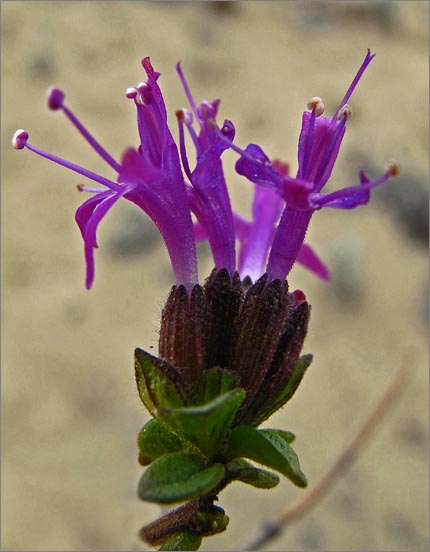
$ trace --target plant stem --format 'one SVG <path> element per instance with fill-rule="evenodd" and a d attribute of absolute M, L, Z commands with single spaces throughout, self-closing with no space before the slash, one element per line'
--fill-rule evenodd
<path fill-rule="evenodd" d="M 283 530 L 287 525 L 300 518 L 318 503 L 332 487 L 336 480 L 347 472 L 358 457 L 363 448 L 363 444 L 373 435 L 376 428 L 382 421 L 401 394 L 410 380 L 412 364 L 411 359 L 412 355 L 408 353 L 405 357 L 400 367 L 393 376 L 383 395 L 368 416 L 354 437 L 310 490 L 304 494 L 292 505 L 271 520 L 265 522 L 256 538 L 243 548 L 242 551 L 256 550 L 260 549 Z"/>

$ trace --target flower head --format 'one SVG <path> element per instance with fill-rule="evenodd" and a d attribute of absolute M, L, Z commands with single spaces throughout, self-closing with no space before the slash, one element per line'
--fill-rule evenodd
<path fill-rule="evenodd" d="M 142 60 L 147 80 L 126 90 L 126 97 L 135 103 L 140 145 L 126 149 L 119 163 L 95 139 L 65 104 L 65 94 L 59 88 L 50 88 L 47 99 L 49 109 L 62 111 L 85 139 L 116 174 L 112 180 L 30 145 L 28 133 L 20 128 L 11 140 L 15 149 L 28 149 L 91 180 L 102 187 L 77 186 L 91 195 L 76 211 L 76 221 L 83 237 L 87 270 L 86 285 L 90 288 L 94 278 L 94 254 L 98 225 L 117 200 L 124 198 L 140 207 L 156 224 L 166 244 L 176 280 L 162 313 L 158 357 L 136 348 L 135 354 L 136 381 L 140 397 L 154 419 L 143 427 L 138 438 L 141 464 L 150 466 L 139 481 L 138 494 L 144 500 L 163 503 L 192 500 L 180 509 L 143 528 L 140 535 L 152 545 L 163 544 L 163 549 L 197 549 L 202 537 L 225 530 L 229 519 L 213 503 L 221 489 L 236 479 L 258 487 L 271 488 L 279 482 L 277 475 L 257 468 L 243 459 L 248 458 L 282 473 L 299 487 L 308 484 L 291 444 L 295 436 L 289 432 L 255 428 L 291 399 L 313 357 L 301 354 L 311 309 L 302 290 L 289 291 L 286 278 L 296 260 L 324 279 L 329 277 L 328 270 L 304 239 L 312 214 L 323 207 L 350 209 L 369 202 L 370 191 L 398 172 L 394 164 L 380 178 L 371 180 L 361 171 L 360 184 L 325 195 L 322 190 L 331 175 L 352 110 L 347 102 L 373 56 L 369 52 L 332 118 L 325 117 L 322 99 L 312 97 L 303 116 L 298 151 L 298 172 L 293 178 L 286 162 L 271 161 L 258 145 L 250 144 L 244 150 L 234 144 L 235 126 L 227 119 L 220 127 L 216 121 L 220 100 L 195 102 L 179 63 L 176 68 L 190 106 L 177 111 L 179 138 L 177 146 L 168 126 L 166 109 L 158 81 L 160 74 L 154 70 L 148 57 Z M 232 210 L 220 158 L 229 147 L 240 155 L 235 170 L 255 185 L 251 221 L 245 220 Z M 196 240 L 208 239 L 216 266 L 203 286 L 198 283 Z M 188 156 L 184 132 L 188 133 L 196 156 L 192 161 Z M 177 516 L 184 532 L 179 538 Z M 241 245 L 236 258 L 236 241 Z"/>
<path fill-rule="evenodd" d="M 132 148 L 126 149 L 120 164 L 101 146 L 65 104 L 65 94 L 57 88 L 53 87 L 48 90 L 47 101 L 49 108 L 53 110 L 62 110 L 85 139 L 116 173 L 116 181 L 110 180 L 70 162 L 36 148 L 28 143 L 28 132 L 21 130 L 16 132 L 13 139 L 13 145 L 18 149 L 26 148 L 44 157 L 78 173 L 103 186 L 103 188 L 79 186 L 79 190 L 90 193 L 92 197 L 83 203 L 76 213 L 76 220 L 84 240 L 87 269 L 86 286 L 90 288 L 94 278 L 94 250 L 97 246 L 96 233 L 99 224 L 110 209 L 120 198 L 124 197 L 135 204 L 148 214 L 157 226 L 164 240 L 169 253 L 176 281 L 189 286 L 197 282 L 197 262 L 191 214 L 188 204 L 187 189 L 182 173 L 180 159 L 177 147 L 167 124 L 167 115 L 164 102 L 158 83 L 159 73 L 155 72 L 148 57 L 141 61 L 147 75 L 147 80 L 125 91 L 127 98 L 133 99 L 136 107 L 140 144 L 137 150 Z"/>
<path fill-rule="evenodd" d="M 254 282 L 267 271 L 269 282 L 276 279 L 284 280 L 297 260 L 322 278 L 329 278 L 329 271 L 304 239 L 312 214 L 323 207 L 350 209 L 368 202 L 371 189 L 383 183 L 396 173 L 397 168 L 394 164 L 379 179 L 371 180 L 361 171 L 359 184 L 330 194 L 323 194 L 322 189 L 330 177 L 352 111 L 347 102 L 365 70 L 374 56 L 368 51 L 366 57 L 332 118 L 324 117 L 324 106 L 321 98 L 315 97 L 308 102 L 308 111 L 303 113 L 298 152 L 298 171 L 296 177 L 290 177 L 288 165 L 279 161 L 271 162 L 258 145 L 250 144 L 243 150 L 233 143 L 235 132 L 233 122 L 225 120 L 220 128 L 216 122 L 220 100 L 195 102 L 179 62 L 177 70 L 191 109 L 181 109 L 176 112 L 179 130 L 178 147 L 168 127 L 166 107 L 158 83 L 160 74 L 154 70 L 148 57 L 141 61 L 148 79 L 126 90 L 126 97 L 133 100 L 136 108 L 140 143 L 137 149 L 127 148 L 119 163 L 101 146 L 65 103 L 65 93 L 54 87 L 48 89 L 47 102 L 51 110 L 61 110 L 90 145 L 116 173 L 115 179 L 110 180 L 77 165 L 30 145 L 27 132 L 21 129 L 13 136 L 13 146 L 18 149 L 26 148 L 91 180 L 103 187 L 78 186 L 79 190 L 92 194 L 76 211 L 76 220 L 84 241 L 87 270 L 86 285 L 90 289 L 94 278 L 94 250 L 97 246 L 96 233 L 100 222 L 115 203 L 122 197 L 134 203 L 150 216 L 159 229 L 169 253 L 177 284 L 184 284 L 188 290 L 198 282 L 195 240 L 207 239 L 211 247 L 216 269 L 227 269 L 231 276 L 238 270 L 242 278 L 249 276 Z M 251 221 L 247 221 L 232 211 L 224 175 L 221 156 L 229 147 L 240 154 L 235 170 L 255 184 L 255 189 Z M 190 162 L 186 149 L 185 128 L 195 149 L 195 162 Z M 236 240 L 240 243 L 239 256 L 235 251 Z"/>

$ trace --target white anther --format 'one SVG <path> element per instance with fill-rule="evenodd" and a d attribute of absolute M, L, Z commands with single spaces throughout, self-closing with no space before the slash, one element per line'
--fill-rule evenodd
<path fill-rule="evenodd" d="M 338 119 L 340 120 L 344 117 L 346 116 L 347 119 L 351 118 L 353 113 L 351 106 L 349 104 L 345 104 L 339 111 L 338 115 Z"/>
<path fill-rule="evenodd" d="M 141 93 L 138 90 L 137 93 L 134 99 L 135 99 L 136 104 L 141 105 L 139 106 L 144 106 L 145 104 L 144 100 Z"/>
<path fill-rule="evenodd" d="M 24 148 L 25 145 L 29 137 L 29 136 L 28 132 L 23 129 L 18 129 L 14 134 L 12 138 L 12 144 L 14 148 L 19 150 Z"/>
<path fill-rule="evenodd" d="M 144 82 L 140 82 L 137 86 L 136 88 L 141 92 L 146 90 L 147 91 L 151 91 L 151 87 L 148 83 Z"/>
<path fill-rule="evenodd" d="M 134 87 L 131 87 L 127 88 L 125 93 L 126 97 L 130 99 L 134 99 L 136 96 L 138 92 L 136 88 Z"/>
<path fill-rule="evenodd" d="M 307 108 L 312 111 L 315 110 L 315 116 L 317 117 L 323 114 L 325 109 L 325 105 L 320 97 L 313 97 L 308 101 L 307 106 Z"/>

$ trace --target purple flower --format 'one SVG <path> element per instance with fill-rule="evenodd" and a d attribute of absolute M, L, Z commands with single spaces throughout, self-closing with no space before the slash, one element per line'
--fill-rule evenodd
<path fill-rule="evenodd" d="M 211 102 L 204 100 L 197 106 L 193 98 L 179 63 L 177 63 L 177 70 L 189 102 L 192 113 L 184 109 L 176 111 L 179 127 L 179 139 L 181 156 L 184 169 L 191 185 L 188 189 L 189 204 L 210 244 L 217 269 L 226 268 L 232 275 L 236 268 L 235 235 L 232 210 L 220 158 L 223 152 L 229 148 L 229 143 L 234 139 L 235 129 L 231 121 L 225 120 L 220 131 L 214 127 L 213 123 L 216 117 L 220 100 L 215 100 Z M 185 126 L 190 135 L 196 150 L 196 166 L 191 172 L 186 152 L 184 132 Z M 198 134 L 193 128 L 193 112 L 199 127 Z"/>
<path fill-rule="evenodd" d="M 308 225 L 314 211 L 327 207 L 342 209 L 352 209 L 369 201 L 371 189 L 385 182 L 399 171 L 395 163 L 390 164 L 388 169 L 379 179 L 371 180 L 362 171 L 360 174 L 360 184 L 328 194 L 320 193 L 330 177 L 345 133 L 347 121 L 353 112 L 347 102 L 365 70 L 374 56 L 368 51 L 364 60 L 340 104 L 332 118 L 323 117 L 324 105 L 319 97 L 312 98 L 308 103 L 308 108 L 312 111 L 303 113 L 301 131 L 298 148 L 298 174 L 294 179 L 278 168 L 280 163 L 272 163 L 258 145 L 251 144 L 244 150 L 231 145 L 241 156 L 236 165 L 237 172 L 246 177 L 255 184 L 266 187 L 276 192 L 286 202 L 279 224 L 272 241 L 266 269 L 270 280 L 286 278 L 295 261 L 300 261 L 322 277 L 328 277 L 328 272 L 310 247 L 303 244 Z M 259 252 L 259 244 L 250 243 L 251 251 L 246 252 L 248 256 Z"/>
<path fill-rule="evenodd" d="M 197 282 L 197 262 L 191 214 L 188 204 L 187 189 L 182 172 L 178 150 L 167 124 L 167 114 L 163 98 L 157 82 L 160 73 L 155 72 L 148 57 L 141 61 L 147 75 L 147 81 L 127 89 L 126 96 L 134 100 L 136 106 L 139 135 L 141 143 L 137 151 L 131 148 L 126 150 L 120 163 L 114 160 L 93 137 L 64 103 L 64 93 L 55 87 L 48 91 L 48 106 L 54 110 L 62 110 L 97 153 L 117 172 L 117 182 L 109 180 L 70 162 L 66 161 L 32 146 L 28 142 L 28 132 L 21 130 L 16 132 L 12 143 L 20 150 L 24 147 L 44 157 L 76 172 L 105 187 L 105 189 L 79 186 L 80 190 L 94 194 L 76 212 L 76 221 L 84 239 L 87 268 L 86 287 L 90 288 L 94 278 L 94 250 L 97 246 L 96 233 L 98 225 L 109 210 L 122 196 L 137 205 L 148 214 L 157 226 L 166 244 L 177 283 L 181 283 L 189 287 Z"/>
<path fill-rule="evenodd" d="M 195 102 L 179 63 L 177 70 L 191 109 L 181 109 L 176 112 L 179 128 L 178 148 L 168 127 L 166 109 L 158 81 L 160 74 L 154 70 L 148 57 L 142 60 L 148 80 L 126 90 L 126 97 L 134 100 L 137 111 L 137 119 L 140 142 L 138 149 L 126 149 L 120 164 L 101 146 L 64 103 L 65 94 L 57 88 L 50 88 L 47 98 L 49 109 L 62 111 L 92 147 L 116 173 L 116 179 L 110 180 L 28 144 L 28 132 L 19 129 L 11 140 L 17 149 L 26 148 L 103 186 L 97 187 L 77 186 L 80 190 L 93 195 L 77 209 L 76 220 L 84 240 L 87 270 L 86 285 L 90 288 L 94 278 L 94 250 L 97 246 L 96 234 L 99 223 L 114 204 L 122 197 L 134 203 L 150 216 L 158 228 L 166 244 L 177 284 L 183 284 L 188 289 L 198 282 L 195 241 L 208 238 L 217 270 L 226 269 L 232 277 L 237 269 L 243 279 L 248 276 L 254 281 L 267 272 L 269 282 L 276 279 L 284 280 L 297 260 L 322 278 L 329 278 L 329 271 L 304 239 L 312 214 L 323 207 L 351 209 L 368 202 L 371 189 L 386 181 L 398 171 L 394 164 L 384 175 L 372 181 L 360 172 L 360 184 L 324 195 L 322 189 L 330 177 L 352 111 L 347 102 L 373 56 L 369 50 L 360 68 L 332 118 L 323 117 L 324 106 L 320 98 L 314 98 L 307 104 L 310 111 L 303 114 L 298 153 L 298 171 L 295 178 L 291 177 L 287 165 L 279 161 L 271 162 L 258 145 L 251 144 L 244 150 L 233 144 L 235 129 L 231 121 L 225 120 L 221 128 L 215 123 L 220 100 Z M 255 190 L 251 221 L 247 221 L 232 211 L 220 157 L 229 147 L 241 154 L 235 169 L 255 184 Z M 195 148 L 195 162 L 190 166 L 185 143 L 185 127 Z M 240 242 L 240 251 L 236 260 L 235 241 Z"/>

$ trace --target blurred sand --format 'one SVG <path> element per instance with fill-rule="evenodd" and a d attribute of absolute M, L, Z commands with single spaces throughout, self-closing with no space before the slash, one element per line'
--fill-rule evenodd
<path fill-rule="evenodd" d="M 30 132 L 32 143 L 108 176 L 109 172 L 60 114 L 48 112 L 44 105 L 45 87 L 54 83 L 66 90 L 69 104 L 117 159 L 126 147 L 138 143 L 133 105 L 123 97 L 125 88 L 142 80 L 141 58 L 148 54 L 162 75 L 161 83 L 175 133 L 174 111 L 186 102 L 173 66 L 180 58 L 196 99 L 222 97 L 221 115 L 236 123 L 238 144 L 258 143 L 270 154 L 295 163 L 300 118 L 308 97 L 320 94 L 331 112 L 349 84 L 368 47 L 378 53 L 351 102 L 355 111 L 332 182 L 338 185 L 352 184 L 359 167 L 380 169 L 391 156 L 401 163 L 405 182 L 415 179 L 424 198 L 428 179 L 428 6 L 427 2 L 349 3 L 243 2 L 239 4 L 116 2 L 2 2 L 3 275 L 2 522 L 3 550 L 143 550 L 136 531 L 156 516 L 159 508 L 138 501 L 135 490 L 140 474 L 135 439 L 146 418 L 133 382 L 132 355 L 134 347 L 155 345 L 160 310 L 172 281 L 168 259 L 159 238 L 129 204 L 117 205 L 100 227 L 94 290 L 85 291 L 82 243 L 73 216 L 83 197 L 76 192 L 77 176 L 9 146 L 11 133 L 21 126 Z M 294 431 L 303 469 L 312 484 L 354 432 L 408 351 L 414 350 L 415 376 L 398 406 L 351 471 L 321 504 L 267 547 L 271 550 L 428 550 L 428 494 L 427 253 L 418 240 L 411 240 L 380 195 L 369 207 L 346 213 L 327 210 L 315 215 L 308 239 L 333 268 L 334 282 L 322 283 L 299 267 L 293 270 L 290 286 L 304 289 L 313 306 L 311 326 L 305 349 L 316 357 L 296 397 L 266 425 Z M 289 504 L 303 492 L 284 481 L 271 493 L 236 484 L 222 493 L 220 502 L 232 520 L 227 533 L 204 542 L 204 550 L 236 550 L 256 532 L 259 522 Z M 244 214 L 249 213 L 250 185 L 233 174 L 234 154 L 224 158 L 235 208 Z M 137 218 L 148 236 L 147 243 L 133 242 Z M 201 278 L 210 273 L 210 256 L 202 249 Z"/>

